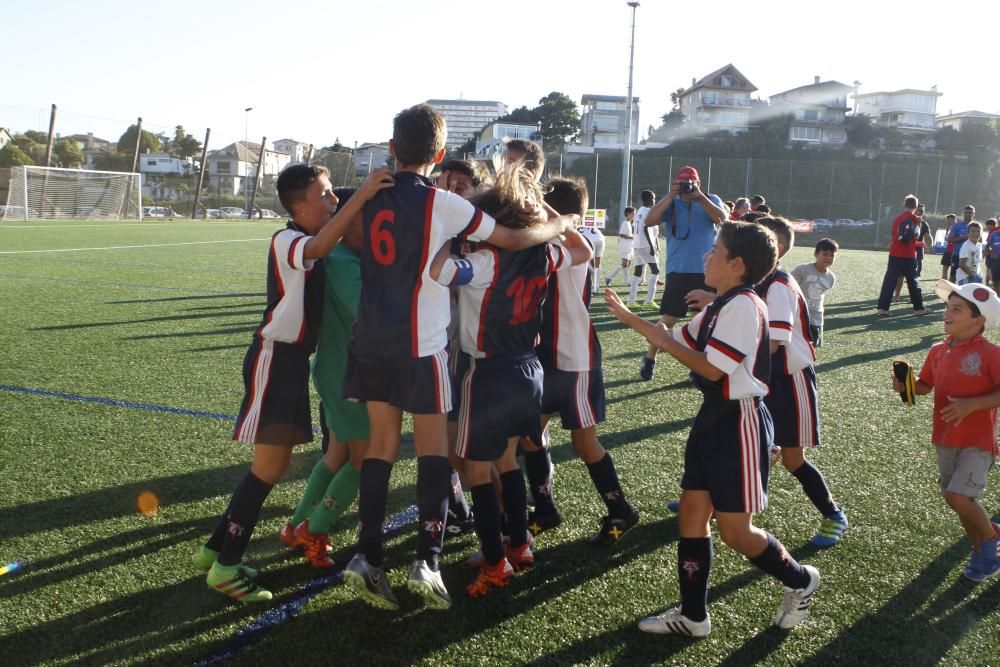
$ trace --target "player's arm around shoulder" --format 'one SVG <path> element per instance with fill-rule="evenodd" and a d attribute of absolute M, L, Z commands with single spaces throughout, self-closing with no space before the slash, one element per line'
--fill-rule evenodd
<path fill-rule="evenodd" d="M 579 223 L 579 216 L 573 215 L 562 215 L 557 217 L 544 219 L 539 223 L 523 229 L 512 229 L 499 225 L 494 228 L 493 232 L 486 240 L 493 245 L 507 250 L 516 251 L 532 247 L 556 238 L 570 230 L 574 231 Z"/>
<path fill-rule="evenodd" d="M 314 236 L 308 237 L 303 252 L 305 259 L 316 259 L 326 257 L 341 239 L 351 223 L 362 211 L 364 204 L 368 201 L 380 190 L 394 186 L 394 182 L 391 172 L 386 168 L 379 168 L 372 172 L 357 191 L 340 209 Z"/>
<path fill-rule="evenodd" d="M 450 243 L 446 243 L 437 254 L 431 265 L 429 270 L 431 278 L 440 284 L 449 287 L 456 287 L 467 286 L 481 288 L 489 286 L 495 278 L 495 268 L 497 260 L 497 253 L 495 249 L 488 247 L 484 247 L 461 258 L 452 256 L 450 252 Z"/>
<path fill-rule="evenodd" d="M 588 241 L 575 229 L 571 229 L 566 231 L 560 239 L 569 257 L 569 264 L 573 266 L 588 263 L 594 256 L 594 252 L 592 247 Z M 557 272 L 561 267 L 556 267 Z"/>

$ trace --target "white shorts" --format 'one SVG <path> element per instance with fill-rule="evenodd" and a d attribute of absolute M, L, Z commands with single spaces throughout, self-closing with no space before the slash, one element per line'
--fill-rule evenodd
<path fill-rule="evenodd" d="M 657 255 L 646 249 L 635 249 L 634 254 L 634 262 L 636 265 L 657 264 L 658 266 L 658 260 Z"/>

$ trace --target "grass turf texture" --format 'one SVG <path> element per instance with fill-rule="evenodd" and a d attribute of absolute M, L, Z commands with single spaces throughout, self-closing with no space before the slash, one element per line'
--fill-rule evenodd
<path fill-rule="evenodd" d="M 780 468 L 772 473 L 769 508 L 756 522 L 777 535 L 795 556 L 819 568 L 823 577 L 809 620 L 789 634 L 770 627 L 782 590 L 717 539 L 709 596 L 714 632 L 704 641 L 642 634 L 635 621 L 678 602 L 676 571 L 677 520 L 663 504 L 677 495 L 684 442 L 700 397 L 678 364 L 661 355 L 653 383 L 636 378 L 644 342 L 612 321 L 596 298 L 592 311 L 604 348 L 609 420 L 599 429 L 631 500 L 642 513 L 642 522 L 615 549 L 595 549 L 584 544 L 605 511 L 582 464 L 572 457 L 565 432 L 555 428 L 556 496 L 565 522 L 537 540 L 537 567 L 484 600 L 469 600 L 462 591 L 473 575 L 457 564 L 476 547 L 472 534 L 446 543 L 443 576 L 456 601 L 451 612 L 426 611 L 403 588 L 415 541 L 412 527 L 387 543 L 388 575 L 403 604 L 399 614 L 373 610 L 334 584 L 237 658 L 240 663 L 349 662 L 359 664 L 726 664 L 779 663 L 983 664 L 1000 662 L 1000 577 L 975 587 L 960 576 L 969 548 L 957 520 L 939 496 L 930 438 L 931 396 L 908 409 L 890 389 L 890 360 L 899 354 L 919 368 L 928 347 L 942 336 L 939 300 L 929 297 L 932 316 L 914 318 L 908 305 L 894 304 L 891 317 L 875 319 L 874 304 L 886 261 L 886 252 L 840 251 L 834 269 L 840 281 L 828 297 L 826 336 L 818 365 L 824 445 L 810 454 L 852 522 L 844 542 L 825 552 L 807 546 L 820 518 L 789 473 Z M 249 449 L 231 442 L 228 421 L 85 403 L 3 390 L 0 401 L 0 564 L 21 559 L 25 570 L 0 578 L 0 654 L 5 665 L 192 663 L 210 657 L 235 633 L 269 609 L 268 605 L 238 606 L 208 591 L 189 557 L 207 535 L 249 462 Z M 267 240 L 278 226 L 262 222 L 134 224 L 0 223 L 0 287 L 4 295 L 0 384 L 232 415 L 241 399 L 241 357 L 262 309 Z M 269 497 L 246 559 L 277 596 L 270 608 L 297 596 L 316 573 L 276 542 L 275 533 L 291 513 L 318 452 L 318 444 L 297 448 L 288 478 Z M 390 516 L 413 503 L 415 464 L 406 446 L 387 503 Z M 354 511 L 333 527 L 338 564 L 354 538 Z M 135 498 L 145 489 L 159 496 L 159 513 L 148 517 L 136 511 Z M 995 474 L 983 503 L 998 518 L 1000 502 Z M 922 284 L 927 293 L 941 268 L 931 255 Z M 787 266 L 811 259 L 811 247 L 793 250 Z M 617 264 L 613 237 L 603 261 L 605 274 Z M 138 246 L 111 250 L 31 251 Z"/>

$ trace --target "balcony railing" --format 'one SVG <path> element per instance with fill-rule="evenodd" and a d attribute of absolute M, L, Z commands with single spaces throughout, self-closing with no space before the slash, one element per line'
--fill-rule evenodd
<path fill-rule="evenodd" d="M 743 107 L 750 107 L 750 100 L 746 98 L 741 98 L 717 95 L 704 95 L 701 100 L 703 106 Z"/>

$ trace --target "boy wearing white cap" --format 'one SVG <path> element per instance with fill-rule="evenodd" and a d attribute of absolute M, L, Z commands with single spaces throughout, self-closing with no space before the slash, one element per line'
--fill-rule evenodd
<path fill-rule="evenodd" d="M 971 283 L 960 286 L 945 280 L 939 280 L 935 288 L 937 295 L 946 302 L 944 317 L 945 340 L 932 346 L 921 369 L 914 393 L 919 396 L 935 391 L 932 440 L 936 450 L 941 490 L 948 505 L 957 514 L 972 544 L 972 553 L 963 574 L 972 581 L 979 582 L 1000 572 L 1000 525 L 991 522 L 990 516 L 978 501 L 985 489 L 987 476 L 997 454 L 997 408 L 1000 404 L 1000 348 L 983 337 L 984 330 L 1000 325 L 1000 300 L 993 290 L 980 284 Z M 894 377 L 894 389 L 902 392 L 903 384 Z"/>

